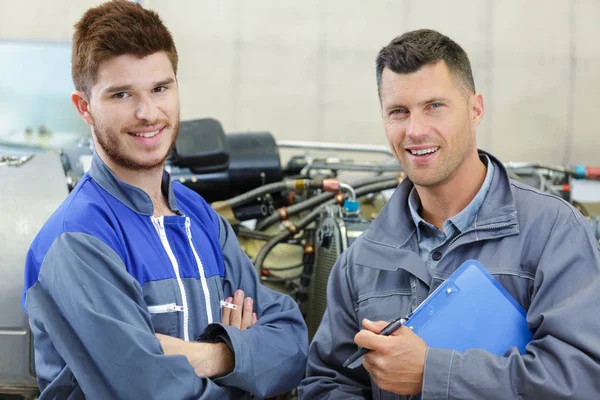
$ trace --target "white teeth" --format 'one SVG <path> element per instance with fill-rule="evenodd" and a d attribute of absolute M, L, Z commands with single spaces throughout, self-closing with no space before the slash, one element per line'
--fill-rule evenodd
<path fill-rule="evenodd" d="M 157 130 L 157 131 L 142 133 L 133 133 L 134 136 L 149 138 L 150 138 L 156 135 L 161 130 Z"/>
<path fill-rule="evenodd" d="M 419 150 L 410 150 L 411 154 L 416 155 L 422 155 L 436 152 L 439 148 L 440 147 L 433 147 L 431 148 Z"/>

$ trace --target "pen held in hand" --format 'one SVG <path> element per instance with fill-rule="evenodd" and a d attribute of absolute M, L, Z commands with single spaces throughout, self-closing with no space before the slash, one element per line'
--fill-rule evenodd
<path fill-rule="evenodd" d="M 366 354 L 372 350 L 365 348 L 360 348 L 344 362 L 343 367 L 347 367 L 353 369 L 359 366 L 362 362 L 362 357 Z M 395 331 L 405 324 L 409 317 L 408 316 L 399 318 L 389 323 L 379 334 L 383 336 L 388 336 Z"/>

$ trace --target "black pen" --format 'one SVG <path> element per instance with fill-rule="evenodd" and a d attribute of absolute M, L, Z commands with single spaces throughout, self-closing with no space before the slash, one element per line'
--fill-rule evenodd
<path fill-rule="evenodd" d="M 344 362 L 343 367 L 347 367 L 352 369 L 358 367 L 360 364 L 360 359 L 367 353 L 372 350 L 362 347 L 358 350 Z M 402 326 L 407 321 L 410 316 L 408 316 L 399 318 L 389 323 L 379 334 L 383 336 L 388 336 Z"/>

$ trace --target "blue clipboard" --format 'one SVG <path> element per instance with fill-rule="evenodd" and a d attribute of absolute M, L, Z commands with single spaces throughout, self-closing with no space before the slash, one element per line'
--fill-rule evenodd
<path fill-rule="evenodd" d="M 504 355 L 511 347 L 516 346 L 523 355 L 526 346 L 532 339 L 532 334 L 527 327 L 526 312 L 500 284 L 478 261 L 469 260 L 464 263 L 423 302 L 413 313 L 405 324 L 423 339 L 430 347 L 451 349 L 461 352 L 470 349 L 482 349 L 497 355 Z"/>

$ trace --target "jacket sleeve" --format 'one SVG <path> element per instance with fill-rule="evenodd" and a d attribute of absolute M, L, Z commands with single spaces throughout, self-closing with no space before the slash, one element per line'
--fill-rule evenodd
<path fill-rule="evenodd" d="M 220 231 L 219 235 L 225 267 L 224 297 L 233 296 L 235 290 L 242 289 L 247 297 L 252 297 L 258 317 L 258 323 L 243 331 L 236 328 L 218 323 L 209 325 L 200 339 L 222 339 L 230 346 L 235 356 L 235 368 L 230 374 L 214 380 L 219 384 L 236 387 L 252 393 L 259 397 L 267 397 L 293 389 L 298 385 L 303 376 L 308 350 L 308 339 L 307 328 L 299 308 L 292 298 L 263 286 L 260 282 L 253 264 L 240 247 L 232 228 L 223 218 L 219 217 Z"/>
<path fill-rule="evenodd" d="M 36 345 L 36 361 L 44 360 L 44 346 L 52 345 L 70 369 L 86 397 L 92 399 L 192 399 L 241 398 L 245 395 L 236 388 L 223 388 L 209 379 L 196 376 L 192 367 L 184 356 L 165 356 L 155 334 L 139 283 L 128 273 L 122 260 L 112 248 L 97 238 L 83 233 L 63 233 L 54 242 L 44 258 L 37 281 L 26 293 L 25 306 L 34 330 L 48 336 L 51 341 L 40 340 Z M 42 362 L 35 362 L 39 367 L 56 368 L 56 364 L 48 367 Z M 39 371 L 48 377 L 55 374 L 50 370 Z M 54 398 L 53 393 L 45 393 L 50 397 Z"/>
<path fill-rule="evenodd" d="M 349 280 L 348 267 L 351 249 L 343 253 L 334 266 L 329 277 L 327 292 L 327 307 L 320 325 L 311 343 L 306 375 L 299 388 L 299 399 L 358 399 L 371 398 L 371 385 L 369 376 L 364 368 L 349 369 L 342 367 L 344 361 L 350 357 L 357 349 L 353 336 L 358 332 L 360 324 L 354 311 L 354 304 L 351 294 L 351 284 Z"/>
<path fill-rule="evenodd" d="M 585 399 L 600 398 L 600 347 L 598 338 L 600 330 L 600 262 L 598 242 L 593 238 L 581 217 L 575 217 L 562 226 L 554 229 L 543 251 L 535 278 L 527 320 L 530 328 L 534 334 L 533 340 L 526 346 L 526 354 L 522 355 L 514 349 L 503 358 L 481 350 L 469 350 L 463 353 L 442 349 L 430 348 L 426 356 L 422 400 L 437 399 L 553 399 Z"/>

